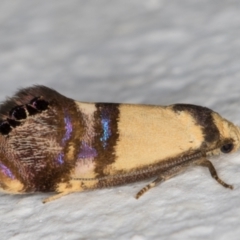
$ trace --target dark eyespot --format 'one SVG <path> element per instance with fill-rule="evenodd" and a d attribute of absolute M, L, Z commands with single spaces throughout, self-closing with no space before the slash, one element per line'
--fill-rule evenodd
<path fill-rule="evenodd" d="M 49 103 L 43 99 L 40 98 L 42 97 L 37 97 L 33 99 L 32 99 L 30 103 L 30 104 L 34 106 L 37 110 L 42 111 L 46 110 L 48 107 Z"/>
<path fill-rule="evenodd" d="M 0 132 L 2 135 L 6 135 L 9 134 L 10 130 L 11 132 L 11 127 L 9 123 L 6 121 L 2 121 L 0 124 Z"/>
<path fill-rule="evenodd" d="M 16 119 L 17 120 L 25 119 L 27 118 L 27 114 L 23 106 L 17 106 L 13 108 L 10 112 L 11 113 L 9 113 L 11 117 Z"/>
<path fill-rule="evenodd" d="M 29 115 L 34 115 L 40 112 L 36 109 L 36 108 L 31 105 L 27 104 L 26 106 L 27 112 L 28 110 Z"/>
<path fill-rule="evenodd" d="M 228 153 L 232 151 L 234 147 L 235 146 L 231 143 L 224 145 L 221 147 L 221 152 L 226 153 Z"/>
<path fill-rule="evenodd" d="M 20 121 L 17 121 L 13 119 L 7 118 L 7 121 L 10 125 L 11 126 L 15 128 L 16 127 L 22 124 L 21 123 Z"/>

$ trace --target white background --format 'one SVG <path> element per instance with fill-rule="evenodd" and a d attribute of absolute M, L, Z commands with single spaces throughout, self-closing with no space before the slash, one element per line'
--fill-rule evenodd
<path fill-rule="evenodd" d="M 240 14 L 239 1 L 208 0 L 147 0 L 123 0 L 119 1 L 103 0 L 94 1 L 62 0 L 41 1 L 23 0 L 14 1 L 0 0 L 0 101 L 4 100 L 6 96 L 11 96 L 18 88 L 37 84 L 41 84 L 54 88 L 66 96 L 83 101 L 120 102 L 157 104 L 188 103 L 197 104 L 209 107 L 235 123 L 240 125 L 240 29 Z M 240 155 L 223 155 L 213 160 L 219 174 L 225 181 L 234 185 L 234 191 L 225 189 L 214 181 L 207 170 L 200 167 L 190 169 L 184 174 L 180 175 L 153 189 L 137 201 L 133 196 L 148 182 L 142 182 L 121 187 L 73 194 L 45 205 L 40 201 L 51 194 L 39 194 L 15 196 L 0 194 L 0 240 L 27 239 L 127 239 L 135 240 L 154 239 L 240 239 Z"/>

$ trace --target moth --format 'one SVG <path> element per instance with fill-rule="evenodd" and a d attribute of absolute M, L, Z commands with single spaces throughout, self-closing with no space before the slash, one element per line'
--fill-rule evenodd
<path fill-rule="evenodd" d="M 34 86 L 20 90 L 12 97 L 7 99 L 0 107 L 0 189 L 4 192 L 15 194 L 38 192 L 55 192 L 56 194 L 44 200 L 45 203 L 71 193 L 120 185 L 153 178 L 151 182 L 137 193 L 136 198 L 138 198 L 149 189 L 183 171 L 190 166 L 202 166 L 208 168 L 212 177 L 225 188 L 234 188 L 219 178 L 213 164 L 207 158 L 222 153 L 226 154 L 238 150 L 240 143 L 240 128 L 222 117 L 217 113 L 205 107 L 187 104 L 176 104 L 168 106 L 141 105 L 108 103 L 88 103 L 75 101 L 62 95 L 54 90 L 44 86 Z"/>

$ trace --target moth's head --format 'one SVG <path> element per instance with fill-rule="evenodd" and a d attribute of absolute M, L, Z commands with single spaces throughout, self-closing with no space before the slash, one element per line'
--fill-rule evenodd
<path fill-rule="evenodd" d="M 57 183 L 67 177 L 72 165 L 69 157 L 63 154 L 68 150 L 68 141 L 72 140 L 73 129 L 74 125 L 73 117 L 76 111 L 74 101 L 60 94 L 53 90 L 43 86 L 36 86 L 24 89 L 17 92 L 13 97 L 6 100 L 0 107 L 0 189 L 10 192 L 16 193 L 21 192 L 44 191 L 54 191 Z"/>
<path fill-rule="evenodd" d="M 220 136 L 219 147 L 221 153 L 231 153 L 236 151 L 239 150 L 240 146 L 240 128 L 229 121 L 221 117 L 219 114 L 215 113 L 213 115 L 215 123 L 219 131 Z"/>

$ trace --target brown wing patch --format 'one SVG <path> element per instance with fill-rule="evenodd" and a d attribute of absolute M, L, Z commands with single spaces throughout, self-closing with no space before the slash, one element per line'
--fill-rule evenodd
<path fill-rule="evenodd" d="M 97 103 L 96 106 L 97 110 L 94 117 L 95 121 L 94 132 L 97 134 L 95 134 L 93 147 L 95 148 L 98 154 L 95 161 L 96 165 L 95 169 L 96 177 L 101 177 L 105 175 L 104 170 L 107 166 L 115 161 L 115 147 L 119 137 L 118 129 L 119 111 L 119 104 L 105 103 Z"/>
<path fill-rule="evenodd" d="M 214 124 L 214 119 L 212 115 L 213 111 L 205 107 L 195 105 L 187 104 L 176 104 L 172 106 L 173 110 L 177 112 L 178 111 L 184 111 L 189 112 L 196 122 L 196 124 L 202 127 L 203 134 L 206 142 L 211 142 L 218 141 L 220 137 L 220 134 L 218 129 L 215 123 Z"/>

